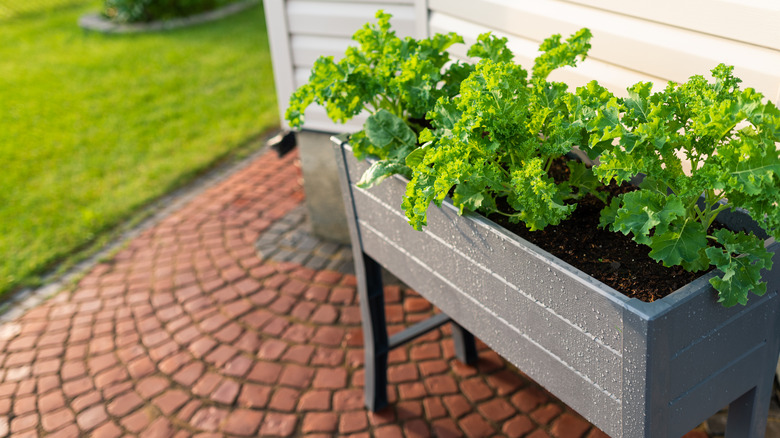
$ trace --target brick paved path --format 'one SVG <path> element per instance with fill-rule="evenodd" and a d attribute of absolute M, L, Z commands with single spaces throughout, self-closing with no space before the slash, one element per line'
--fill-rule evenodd
<path fill-rule="evenodd" d="M 260 259 L 254 247 L 260 236 L 299 205 L 303 197 L 295 154 L 281 160 L 268 153 L 136 238 L 113 258 L 94 267 L 73 290 L 63 292 L 0 329 L 0 436 L 149 436 L 295 436 L 307 434 L 390 437 L 461 436 L 597 437 L 605 436 L 483 346 L 476 369 L 457 363 L 446 330 L 432 332 L 408 347 L 391 353 L 389 378 L 394 406 L 376 415 L 363 410 L 361 337 L 354 276 L 333 270 L 314 270 L 295 263 Z M 433 311 L 425 300 L 398 285 L 388 286 L 388 319 L 395 331 Z M 264 238 L 265 251 L 272 238 Z"/>

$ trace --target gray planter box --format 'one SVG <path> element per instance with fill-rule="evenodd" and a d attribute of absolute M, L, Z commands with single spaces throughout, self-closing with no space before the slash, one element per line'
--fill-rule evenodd
<path fill-rule="evenodd" d="M 362 258 L 365 263 L 357 263 L 367 358 L 367 405 L 374 410 L 383 404 L 372 391 L 383 392 L 383 355 L 389 347 L 383 334 L 383 309 L 375 306 L 381 299 L 381 280 L 377 278 L 376 264 L 383 266 L 541 385 L 612 437 L 680 437 L 729 404 L 728 438 L 763 436 L 780 345 L 780 303 L 778 271 L 764 273 L 770 291 L 763 297 L 751 296 L 748 305 L 725 309 L 716 302 L 716 294 L 709 284 L 710 273 L 657 302 L 647 303 L 627 297 L 479 215 L 458 216 L 456 208 L 449 203 L 429 211 L 428 227 L 422 232 L 412 230 L 399 206 L 407 181 L 394 177 L 367 191 L 353 186 L 370 163 L 355 161 L 349 146 L 334 138 L 356 261 Z M 743 227 L 751 223 L 738 215 L 729 218 L 727 226 Z M 770 238 L 766 244 L 775 253 L 780 245 Z M 376 382 L 369 382 L 375 372 Z"/>

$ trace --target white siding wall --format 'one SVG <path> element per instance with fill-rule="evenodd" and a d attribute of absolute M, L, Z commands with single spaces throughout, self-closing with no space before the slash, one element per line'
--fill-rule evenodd
<path fill-rule="evenodd" d="M 402 37 L 419 35 L 424 29 L 424 21 L 419 23 L 416 19 L 415 0 L 345 0 L 338 1 L 319 0 L 264 0 L 266 17 L 273 60 L 278 103 L 282 120 L 288 105 L 289 97 L 296 88 L 307 81 L 312 65 L 319 56 L 332 55 L 337 59 L 341 57 L 348 46 L 355 44 L 351 39 L 352 34 L 367 22 L 372 21 L 377 10 L 382 9 L 394 16 L 391 22 L 397 34 Z M 358 130 L 362 124 L 362 119 L 356 119 L 346 125 L 336 125 L 328 119 L 323 108 L 312 106 L 306 113 L 305 128 L 333 133 Z"/>
<path fill-rule="evenodd" d="M 567 36 L 582 27 L 588 27 L 594 34 L 590 56 L 580 67 L 559 72 L 553 78 L 577 86 L 594 78 L 617 94 L 625 94 L 626 87 L 640 80 L 652 80 L 662 87 L 667 80 L 684 81 L 693 74 L 707 75 L 711 69 L 721 62 L 735 66 L 735 73 L 744 80 L 743 86 L 755 88 L 777 103 L 780 97 L 780 3 L 769 0 L 669 0 L 639 1 L 609 0 L 428 0 L 430 33 L 450 31 L 462 32 L 470 44 L 479 33 L 489 30 L 508 37 L 520 63 L 530 66 L 540 42 L 549 35 L 557 33 Z"/>

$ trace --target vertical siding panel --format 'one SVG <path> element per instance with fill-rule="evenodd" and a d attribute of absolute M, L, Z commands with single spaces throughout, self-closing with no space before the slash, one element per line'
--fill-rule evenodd
<path fill-rule="evenodd" d="M 413 0 L 414 4 L 414 15 L 416 23 L 416 37 L 422 39 L 430 36 L 428 23 L 429 17 L 428 0 Z"/>
<path fill-rule="evenodd" d="M 288 105 L 289 97 L 293 92 L 296 86 L 293 65 L 285 7 L 283 0 L 264 0 L 264 4 L 269 42 L 272 58 L 272 63 L 278 107 L 280 112 L 280 122 L 284 127 L 288 127 L 284 115 Z"/>

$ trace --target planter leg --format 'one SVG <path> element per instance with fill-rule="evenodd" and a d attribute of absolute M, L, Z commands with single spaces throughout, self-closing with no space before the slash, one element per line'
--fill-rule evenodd
<path fill-rule="evenodd" d="M 771 398 L 772 387 L 772 381 L 769 380 L 752 389 L 734 401 L 729 406 L 726 428 L 726 438 L 751 438 L 764 436 L 767 422 L 767 415 Z"/>
<path fill-rule="evenodd" d="M 455 349 L 456 357 L 462 362 L 469 365 L 475 365 L 478 359 L 474 335 L 457 323 L 453 321 L 451 324 L 452 334 Z"/>
<path fill-rule="evenodd" d="M 387 366 L 389 347 L 389 340 L 386 328 L 383 285 L 381 275 L 381 265 L 363 253 L 361 258 L 354 260 L 358 283 L 358 289 L 362 319 L 362 327 L 364 338 L 365 364 L 365 385 L 364 394 L 366 407 L 375 413 L 388 405 L 387 387 Z"/>

